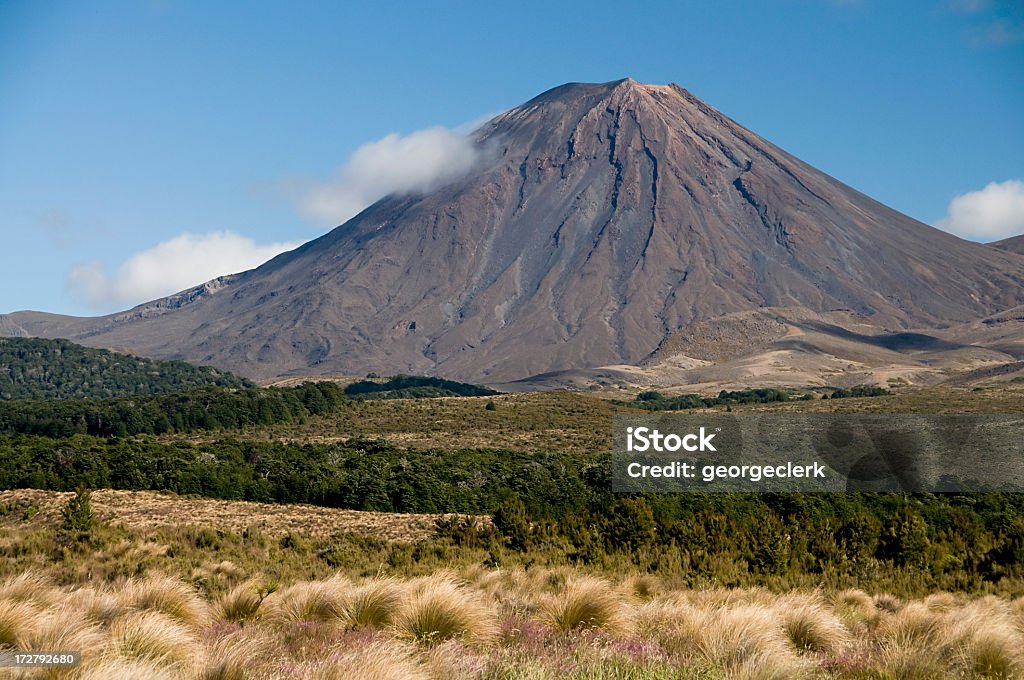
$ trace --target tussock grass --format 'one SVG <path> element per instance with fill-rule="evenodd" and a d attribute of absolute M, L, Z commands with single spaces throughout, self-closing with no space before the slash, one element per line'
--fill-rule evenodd
<path fill-rule="evenodd" d="M 879 625 L 878 634 L 883 643 L 903 647 L 922 647 L 932 643 L 936 640 L 940 630 L 940 618 L 923 602 L 911 602 L 895 614 L 891 614 L 882 619 Z"/>
<path fill-rule="evenodd" d="M 838 617 L 816 598 L 799 598 L 791 597 L 782 599 L 776 607 L 786 634 L 793 647 L 799 652 L 818 652 L 835 655 L 839 653 L 852 642 L 850 632 Z"/>
<path fill-rule="evenodd" d="M 902 608 L 903 604 L 900 599 L 887 593 L 879 593 L 872 598 L 876 608 L 877 609 L 882 612 L 893 613 L 897 612 Z"/>
<path fill-rule="evenodd" d="M 17 648 L 22 650 L 43 651 L 59 651 L 92 650 L 101 648 L 107 638 L 98 625 L 86 618 L 83 612 L 64 605 L 56 605 L 39 616 L 33 627 L 24 629 L 18 636 Z"/>
<path fill-rule="evenodd" d="M 248 581 L 235 587 L 218 599 L 215 609 L 215 617 L 220 620 L 239 623 L 255 618 L 258 614 L 263 602 L 259 584 L 254 581 Z"/>
<path fill-rule="evenodd" d="M 196 637 L 185 625 L 167 615 L 156 611 L 140 611 L 125 616 L 117 620 L 111 628 L 110 634 L 113 647 L 118 655 L 127 659 L 137 659 L 150 662 L 157 666 L 166 667 L 188 668 L 196 659 Z"/>
<path fill-rule="evenodd" d="M 1023 661 L 1024 637 L 1016 626 L 1011 607 L 1002 601 L 990 596 L 970 603 L 958 611 L 950 611 L 940 632 L 945 647 L 949 649 L 954 665 L 959 666 L 964 674 L 987 678 L 1006 678 L 1017 677 L 1024 666 Z"/>
<path fill-rule="evenodd" d="M 38 606 L 32 602 L 12 599 L 2 599 L 0 603 L 0 648 L 17 648 L 20 639 L 25 635 L 30 633 L 38 626 L 43 613 Z"/>
<path fill-rule="evenodd" d="M 375 627 L 380 628 L 390 625 L 394 620 L 401 607 L 403 592 L 399 583 L 395 579 L 381 578 L 373 580 L 354 589 L 350 594 L 344 609 L 344 617 L 347 623 L 354 627 Z"/>
<path fill-rule="evenodd" d="M 292 623 L 313 621 L 323 623 L 341 623 L 344 618 L 347 597 L 350 585 L 345 579 L 333 578 L 324 581 L 304 582 L 292 585 L 268 597 L 265 604 L 269 616 L 279 622 Z"/>
<path fill-rule="evenodd" d="M 187 626 L 201 627 L 209 622 L 210 612 L 208 607 L 191 587 L 179 580 L 163 575 L 157 575 L 142 579 L 131 579 L 124 584 L 118 594 L 120 602 L 126 607 L 134 610 L 159 612 Z"/>
<path fill-rule="evenodd" d="M 702 620 L 698 648 L 701 657 L 709 663 L 724 670 L 733 677 L 764 678 L 794 678 L 805 674 L 806 666 L 797 656 L 789 644 L 781 626 L 777 612 L 760 604 L 742 604 L 734 607 L 720 608 L 706 612 Z"/>
<path fill-rule="evenodd" d="M 565 569 L 478 569 L 464 570 L 462 580 L 449 570 L 405 580 L 385 576 L 352 582 L 341 576 L 293 583 L 268 595 L 277 582 L 256 579 L 200 596 L 186 583 L 158 574 L 109 586 L 95 582 L 84 588 L 59 587 L 35 575 L 0 583 L 0 645 L 8 648 L 85 651 L 82 668 L 42 674 L 47 677 L 232 680 L 301 677 L 321 678 L 507 680 L 525 678 L 597 678 L 614 680 L 831 678 L 840 679 L 1024 678 L 1024 602 L 989 596 L 975 598 L 941 593 L 906 602 L 853 590 L 827 595 L 817 592 L 774 593 L 763 589 L 679 589 L 639 575 L 617 583 Z"/>
<path fill-rule="evenodd" d="M 632 575 L 623 580 L 621 588 L 629 595 L 643 601 L 647 601 L 653 598 L 661 592 L 660 584 L 657 579 L 647 574 L 641 574 L 637 575 Z"/>
<path fill-rule="evenodd" d="M 400 644 L 393 642 L 389 644 L 375 643 L 360 649 L 347 650 L 316 666 L 308 677 L 312 680 L 430 680 L 430 676 L 422 662 L 418 661 L 413 651 Z"/>
<path fill-rule="evenodd" d="M 862 623 L 871 626 L 875 625 L 880 617 L 880 613 L 875 604 L 875 600 L 869 594 L 857 589 L 847 589 L 835 594 L 831 599 L 833 610 L 842 620 L 849 624 Z"/>
<path fill-rule="evenodd" d="M 55 590 L 49 579 L 35 572 L 26 572 L 7 579 L 0 586 L 0 600 L 31 601 L 40 604 L 49 604 L 59 599 L 59 595 Z"/>
<path fill-rule="evenodd" d="M 259 646 L 256 640 L 237 634 L 233 634 L 224 637 L 219 640 L 207 651 L 205 664 L 198 670 L 197 677 L 201 680 L 248 680 L 252 677 L 251 669 L 253 665 L 253 660 L 259 655 Z"/>
<path fill-rule="evenodd" d="M 924 598 L 923 604 L 931 610 L 937 612 L 944 613 L 948 612 L 962 604 L 962 599 L 953 594 L 946 592 L 932 593 Z"/>
<path fill-rule="evenodd" d="M 112 658 L 84 666 L 80 675 L 78 676 L 79 680 L 180 680 L 181 676 L 169 669 L 160 667 L 150 662 L 117 658 Z"/>
<path fill-rule="evenodd" d="M 621 596 L 607 580 L 593 577 L 580 577 L 570 582 L 563 593 L 551 596 L 543 606 L 544 615 L 548 624 L 558 631 L 567 632 L 576 630 L 599 629 L 612 633 L 619 633 L 628 628 L 629 622 Z"/>
<path fill-rule="evenodd" d="M 398 636 L 422 644 L 431 645 L 457 638 L 476 643 L 492 642 L 498 632 L 497 618 L 494 611 L 484 603 L 482 597 L 464 588 L 447 574 L 418 583 L 412 591 L 408 599 L 396 617 L 394 626 Z"/>
<path fill-rule="evenodd" d="M 80 588 L 69 593 L 63 601 L 66 606 L 80 612 L 88 619 L 102 626 L 108 626 L 119 616 L 125 612 L 125 608 L 119 599 L 110 593 L 89 588 Z"/>

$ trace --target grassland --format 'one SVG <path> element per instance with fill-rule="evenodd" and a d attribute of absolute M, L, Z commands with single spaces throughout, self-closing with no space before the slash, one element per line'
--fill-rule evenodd
<path fill-rule="evenodd" d="M 0 644 L 27 649 L 82 649 L 83 665 L 48 677 L 157 679 L 162 678 L 340 678 L 352 680 L 626 678 L 1010 678 L 1024 668 L 1024 602 L 938 593 L 914 602 L 852 590 L 829 594 L 803 590 L 777 594 L 762 590 L 679 590 L 646 575 L 612 581 L 564 570 L 490 570 L 478 567 L 457 572 L 445 569 L 418 579 L 334 577 L 278 583 L 229 572 L 220 593 L 205 596 L 180 579 L 157 574 L 105 584 L 58 587 L 43 577 L 28 572 L 0 583 Z"/>
<path fill-rule="evenodd" d="M 393 400 L 374 402 L 357 402 L 332 414 L 309 418 L 305 422 L 245 430 L 243 437 L 262 441 L 335 442 L 364 437 L 380 438 L 396 445 L 449 450 L 472 448 L 497 448 L 534 452 L 557 451 L 580 453 L 606 451 L 611 449 L 611 417 L 616 413 L 641 413 L 638 409 L 610 404 L 608 399 L 633 399 L 634 394 L 617 391 L 588 394 L 554 391 L 479 397 Z M 956 387 L 904 388 L 888 396 L 731 406 L 733 412 L 838 413 L 1024 413 L 1024 384 L 979 388 Z M 167 435 L 166 440 L 214 441 L 220 434 Z M 693 411 L 720 412 L 724 406 Z M 494 411 L 486 408 L 488 402 L 495 403 Z"/>
<path fill-rule="evenodd" d="M 345 532 L 374 537 L 388 541 L 417 542 L 433 536 L 437 519 L 459 515 L 394 513 L 359 511 L 298 504 L 272 504 L 185 497 L 169 493 L 104 489 L 92 492 L 91 503 L 97 520 L 114 526 L 144 529 L 173 526 L 205 527 L 238 533 L 255 530 L 275 536 L 297 533 L 320 537 Z M 20 489 L 0 492 L 0 508 L 5 508 L 6 523 L 0 518 L 0 526 L 17 526 L 32 530 L 55 526 L 59 523 L 62 508 L 75 493 Z"/>
<path fill-rule="evenodd" d="M 601 480 L 586 477 L 591 500 L 572 516 L 521 517 L 527 547 L 515 547 L 515 523 L 503 520 L 504 536 L 487 518 L 433 514 L 400 514 L 182 497 L 164 493 L 97 490 L 91 495 L 95 522 L 85 531 L 70 531 L 60 513 L 73 494 L 27 490 L 0 492 L 0 648 L 88 649 L 84 665 L 67 673 L 23 673 L 23 677 L 152 678 L 546 679 L 795 678 L 1013 678 L 1024 674 L 1024 579 L 1020 577 L 1024 535 L 1014 504 L 997 499 L 871 498 L 826 499 L 738 498 L 722 507 L 713 499 L 693 499 L 691 509 L 667 505 L 670 499 L 623 499 L 600 496 Z M 610 446 L 610 415 L 628 408 L 610 405 L 602 396 L 557 392 L 474 398 L 359 402 L 305 421 L 242 431 L 163 436 L 165 442 L 215 443 L 226 438 L 302 445 L 379 438 L 399 446 L 438 450 L 462 458 L 485 446 L 493 456 L 558 451 L 600 461 Z M 1024 389 L 1003 388 L 905 390 L 891 396 L 736 406 L 733 411 L 940 412 L 1019 412 L 1024 410 Z M 521 491 L 523 499 L 539 492 L 535 484 Z M 22 677 L 1 668 L 0 677 Z"/>

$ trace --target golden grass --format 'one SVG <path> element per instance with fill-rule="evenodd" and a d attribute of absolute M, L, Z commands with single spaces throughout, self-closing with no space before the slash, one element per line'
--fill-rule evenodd
<path fill-rule="evenodd" d="M 697 646 L 701 657 L 711 665 L 722 668 L 730 675 L 751 678 L 793 678 L 804 674 L 805 667 L 789 644 L 780 622 L 778 613 L 761 604 L 741 604 L 737 606 L 708 611 L 702 618 Z"/>
<path fill-rule="evenodd" d="M 336 577 L 329 580 L 297 583 L 269 596 L 266 601 L 267 615 L 276 621 L 289 624 L 301 622 L 313 622 L 342 624 L 344 619 L 349 583 L 344 579 Z"/>
<path fill-rule="evenodd" d="M 219 598 L 215 607 L 215 618 L 222 620 L 237 623 L 241 623 L 256 617 L 263 602 L 260 590 L 260 585 L 254 581 L 248 581 L 237 586 Z"/>
<path fill-rule="evenodd" d="M 1024 675 L 1024 630 L 1021 601 L 937 593 L 921 600 L 895 601 L 880 610 L 877 598 L 860 591 L 775 593 L 762 589 L 674 589 L 652 576 L 628 578 L 618 584 L 567 569 L 493 570 L 475 568 L 459 579 L 449 570 L 407 580 L 379 577 L 351 581 L 341 576 L 291 583 L 276 591 L 257 580 L 243 582 L 218 596 L 197 594 L 190 584 L 159 574 L 111 584 L 97 583 L 78 588 L 56 585 L 32 573 L 0 584 L 0 647 L 46 651 L 82 650 L 85 658 L 80 669 L 50 673 L 48 677 L 233 680 L 265 680 L 288 677 L 373 680 L 483 680 L 558 677 L 657 680 L 679 677 L 766 680 L 797 678 L 1016 678 Z"/>
<path fill-rule="evenodd" d="M 546 621 L 556 630 L 566 632 L 576 630 L 599 629 L 613 633 L 620 633 L 626 630 L 630 623 L 621 597 L 607 580 L 593 577 L 582 577 L 572 580 L 563 592 L 550 596 L 543 606 Z"/>
<path fill-rule="evenodd" d="M 433 536 L 436 519 L 451 515 L 390 513 L 347 510 L 297 504 L 270 504 L 185 497 L 169 493 L 101 489 L 92 492 L 91 503 L 98 519 L 111 525 L 147 529 L 172 526 L 211 527 L 240 533 L 252 528 L 273 536 L 300 533 L 312 536 L 328 536 L 344 531 L 394 541 L 416 542 Z M 18 522 L 21 527 L 51 526 L 60 523 L 60 510 L 74 493 L 21 489 L 0 492 L 0 503 L 11 505 L 31 505 L 40 509 L 28 522 Z M 241 579 L 244 575 L 236 565 L 222 561 L 205 569 L 210 575 Z M 161 546 L 143 546 L 147 551 L 160 551 Z M 0 521 L 12 522 L 16 519 L 12 517 Z"/>
<path fill-rule="evenodd" d="M 28 631 L 34 630 L 37 625 L 42 614 L 41 609 L 34 602 L 12 599 L 0 599 L 0 647 L 16 648 L 22 636 Z"/>
<path fill-rule="evenodd" d="M 394 620 L 401 607 L 403 593 L 398 580 L 387 578 L 378 578 L 360 586 L 352 591 L 345 606 L 345 618 L 349 625 L 356 627 L 375 627 L 380 628 L 390 625 Z"/>
<path fill-rule="evenodd" d="M 494 611 L 486 604 L 480 594 L 469 591 L 446 574 L 423 580 L 414 587 L 407 600 L 396 616 L 394 626 L 399 637 L 430 646 L 448 640 L 457 638 L 476 643 L 490 642 L 498 634 L 498 622 Z"/>
<path fill-rule="evenodd" d="M 110 629 L 112 644 L 118 655 L 127 659 L 137 659 L 149 662 L 159 667 L 187 668 L 196 661 L 195 649 L 196 639 L 194 634 L 187 626 L 165 614 L 155 611 L 142 611 L 127 615 L 117 620 Z"/>
<path fill-rule="evenodd" d="M 783 598 L 776 608 L 782 619 L 783 628 L 790 642 L 798 652 L 818 652 L 834 655 L 840 654 L 851 642 L 850 632 L 837 615 L 816 598 Z"/>
<path fill-rule="evenodd" d="M 87 665 L 79 676 L 79 680 L 180 680 L 181 675 L 167 668 L 160 667 L 150 662 L 117 658 L 109 659 Z"/>
<path fill-rule="evenodd" d="M 878 621 L 880 614 L 873 598 L 863 591 L 856 589 L 847 589 L 833 595 L 831 599 L 832 608 L 839 617 L 849 625 L 861 623 L 873 626 Z"/>
<path fill-rule="evenodd" d="M 118 594 L 120 602 L 127 608 L 143 611 L 151 611 L 161 613 L 187 626 L 201 627 L 209 622 L 210 612 L 208 607 L 191 587 L 179 580 L 163 575 L 156 575 L 143 579 L 132 579 L 124 584 Z"/>

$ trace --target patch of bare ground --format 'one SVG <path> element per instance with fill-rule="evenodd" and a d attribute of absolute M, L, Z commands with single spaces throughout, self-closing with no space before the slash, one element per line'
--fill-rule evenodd
<path fill-rule="evenodd" d="M 241 501 L 228 501 L 178 496 L 174 494 L 143 491 L 97 490 L 92 492 L 92 506 L 97 517 L 102 521 L 135 529 L 146 529 L 167 526 L 185 526 L 208 527 L 239 533 L 254 528 L 270 535 L 298 533 L 314 536 L 325 536 L 345 532 L 360 534 L 391 541 L 416 542 L 433 535 L 436 520 L 444 515 L 390 513 L 347 510 L 306 505 L 267 504 Z M 28 522 L 29 526 L 53 525 L 59 522 L 61 509 L 74 493 L 21 489 L 0 492 L 0 504 L 39 508 Z M 24 524 L 17 515 L 0 516 L 0 525 L 15 523 Z"/>

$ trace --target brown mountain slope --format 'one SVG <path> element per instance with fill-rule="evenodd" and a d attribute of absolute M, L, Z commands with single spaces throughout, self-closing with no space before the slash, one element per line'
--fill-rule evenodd
<path fill-rule="evenodd" d="M 1024 255 L 1024 235 L 1019 235 L 988 244 L 989 246 L 1016 253 Z"/>
<path fill-rule="evenodd" d="M 937 326 L 970 321 L 1024 302 L 1024 257 L 964 241 L 913 220 L 853 190 L 768 143 L 677 86 L 644 86 L 628 79 L 604 84 L 569 84 L 554 89 L 488 122 L 476 135 L 487 160 L 469 177 L 427 195 L 387 197 L 326 235 L 249 272 L 228 277 L 118 315 L 88 320 L 18 312 L 9 319 L 32 334 L 67 337 L 86 344 L 133 349 L 140 354 L 210 363 L 256 378 L 292 373 L 418 372 L 491 382 L 514 379 L 551 370 L 640 362 L 669 334 L 693 322 L 765 306 L 806 308 L 818 312 L 847 308 L 881 327 Z"/>

